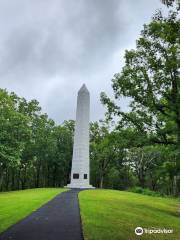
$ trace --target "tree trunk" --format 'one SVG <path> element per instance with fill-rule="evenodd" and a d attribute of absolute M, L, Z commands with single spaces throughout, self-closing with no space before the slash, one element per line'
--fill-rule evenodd
<path fill-rule="evenodd" d="M 0 175 L 0 191 L 2 191 L 3 178 L 3 171 Z"/>
<path fill-rule="evenodd" d="M 37 168 L 36 180 L 35 187 L 38 188 L 39 187 L 40 173 L 40 165 L 38 165 Z"/>
<path fill-rule="evenodd" d="M 141 187 L 144 188 L 145 186 L 145 173 L 142 167 L 138 175 L 139 182 Z"/>
<path fill-rule="evenodd" d="M 9 190 L 9 171 L 7 167 L 6 172 L 5 185 L 5 189 L 6 191 Z"/>
<path fill-rule="evenodd" d="M 103 186 L 104 176 L 102 175 L 100 179 L 100 187 L 102 190 Z"/>
<path fill-rule="evenodd" d="M 54 165 L 53 176 L 53 187 L 57 186 L 56 185 L 56 177 L 57 173 L 56 175 L 57 171 L 57 167 L 55 166 Z"/>
<path fill-rule="evenodd" d="M 12 173 L 11 178 L 11 190 L 14 190 L 15 188 L 15 174 L 13 169 L 12 168 L 11 175 Z"/>
<path fill-rule="evenodd" d="M 173 195 L 176 196 L 177 196 L 177 176 L 174 176 L 173 179 Z"/>

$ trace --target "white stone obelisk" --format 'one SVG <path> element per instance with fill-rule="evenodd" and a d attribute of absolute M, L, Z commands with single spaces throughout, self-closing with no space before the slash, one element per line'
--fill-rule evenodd
<path fill-rule="evenodd" d="M 76 117 L 75 130 L 74 141 L 73 152 L 72 163 L 71 176 L 71 180 L 70 184 L 67 185 L 67 187 L 72 188 L 93 188 L 89 183 L 90 179 L 89 172 L 89 126 L 90 104 L 90 95 L 88 90 L 85 85 L 84 83 L 78 92 L 77 103 Z"/>

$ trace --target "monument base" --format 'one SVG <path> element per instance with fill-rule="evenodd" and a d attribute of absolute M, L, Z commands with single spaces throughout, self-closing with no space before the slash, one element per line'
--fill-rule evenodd
<path fill-rule="evenodd" d="M 78 184 L 74 184 L 70 183 L 71 184 L 66 184 L 68 185 L 64 187 L 71 188 L 84 189 L 92 189 L 96 188 L 91 185 Z"/>

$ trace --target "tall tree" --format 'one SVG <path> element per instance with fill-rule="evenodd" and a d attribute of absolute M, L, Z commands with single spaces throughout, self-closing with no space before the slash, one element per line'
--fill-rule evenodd
<path fill-rule="evenodd" d="M 101 100 L 108 110 L 106 116 L 111 119 L 114 116 L 118 117 L 118 125 L 119 129 L 128 127 L 136 129 L 140 134 L 146 135 L 146 138 L 150 140 L 152 144 L 159 144 L 169 146 L 171 154 L 169 154 L 169 161 L 173 163 L 167 164 L 170 168 L 166 168 L 166 172 L 172 173 L 168 175 L 173 180 L 173 191 L 175 195 L 178 191 L 178 187 L 180 183 L 180 175 L 178 169 L 180 169 L 180 89 L 179 66 L 179 54 L 180 50 L 179 46 L 180 21 L 178 17 L 178 12 L 174 11 L 170 11 L 168 17 L 163 17 L 160 11 L 154 15 L 151 24 L 145 25 L 140 37 L 137 41 L 137 45 L 136 50 L 125 51 L 125 65 L 120 73 L 116 73 L 112 81 L 112 85 L 116 102 L 112 100 L 104 93 L 101 94 Z M 122 97 L 127 97 L 129 101 L 130 112 L 126 112 L 122 111 L 118 102 Z"/>
<path fill-rule="evenodd" d="M 174 144 L 180 147 L 180 81 L 178 72 L 179 64 L 179 36 L 180 22 L 177 16 L 177 12 L 170 12 L 168 17 L 163 17 L 160 11 L 154 17 L 151 23 L 147 25 L 145 25 L 140 37 L 137 42 L 137 46 L 136 50 L 126 51 L 125 58 L 125 65 L 120 73 L 115 74 L 112 85 L 114 92 L 116 101 L 122 97 L 129 97 L 131 112 L 125 112 L 121 110 L 120 106 L 108 98 L 105 93 L 101 93 L 101 99 L 108 109 L 107 116 L 112 116 L 112 114 L 119 116 L 119 125 L 124 126 L 132 126 L 137 128 L 140 132 L 144 132 L 151 135 L 154 142 L 168 144 Z"/>

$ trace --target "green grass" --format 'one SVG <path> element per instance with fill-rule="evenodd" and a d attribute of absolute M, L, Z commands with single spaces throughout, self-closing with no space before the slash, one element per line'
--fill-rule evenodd
<path fill-rule="evenodd" d="M 66 189 L 54 188 L 40 188 L 38 189 L 33 189 L 17 191 L 5 192 L 0 193 L 0 232 L 4 231 L 6 229 L 10 226 L 17 222 L 28 215 L 33 211 L 34 211 L 57 195 L 57 194 L 61 192 L 66 191 Z"/>
<path fill-rule="evenodd" d="M 83 231 L 86 240 L 125 240 L 146 239 L 169 240 L 171 239 L 176 240 L 180 240 L 180 218 L 175 215 L 177 208 L 180 204 L 180 200 L 175 199 L 147 196 L 135 193 L 111 190 L 87 190 L 79 193 L 81 216 L 83 224 Z M 172 234 L 144 234 L 140 236 L 135 236 L 134 229 L 139 226 L 145 228 L 162 228 L 173 229 L 174 233 Z"/>

